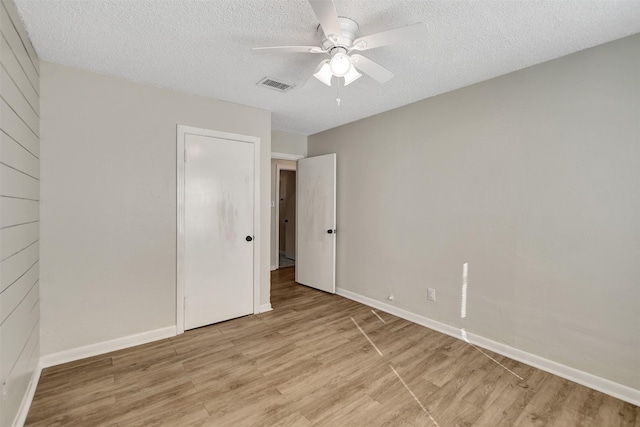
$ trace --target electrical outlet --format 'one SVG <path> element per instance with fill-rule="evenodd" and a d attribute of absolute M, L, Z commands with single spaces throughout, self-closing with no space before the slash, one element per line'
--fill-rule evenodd
<path fill-rule="evenodd" d="M 427 299 L 431 301 L 436 301 L 436 292 L 434 288 L 428 288 L 427 293 Z"/>

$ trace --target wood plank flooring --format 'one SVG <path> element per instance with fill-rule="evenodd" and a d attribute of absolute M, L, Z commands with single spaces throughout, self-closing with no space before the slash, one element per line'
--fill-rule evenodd
<path fill-rule="evenodd" d="M 640 426 L 640 408 L 558 377 L 442 334 L 349 300 L 295 284 L 293 267 L 272 273 L 272 312 L 237 319 L 188 332 L 180 336 L 43 370 L 26 426 L 143 426 L 158 425 L 181 426 L 353 426 Z"/>

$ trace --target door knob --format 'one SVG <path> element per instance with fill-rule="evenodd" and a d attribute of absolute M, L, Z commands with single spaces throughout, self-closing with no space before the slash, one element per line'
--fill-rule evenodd
<path fill-rule="evenodd" d="M 251 242 L 253 239 L 253 237 L 251 236 L 247 236 L 246 239 L 247 242 Z"/>
<path fill-rule="evenodd" d="M 328 235 L 329 234 L 333 234 L 335 231 L 332 229 L 328 229 L 330 230 L 327 230 Z"/>

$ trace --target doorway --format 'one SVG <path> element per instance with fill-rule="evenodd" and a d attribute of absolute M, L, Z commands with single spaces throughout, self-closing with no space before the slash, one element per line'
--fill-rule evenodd
<path fill-rule="evenodd" d="M 295 244 L 296 240 L 295 236 L 296 228 L 296 170 L 280 170 L 279 183 L 279 196 L 278 201 L 279 209 L 278 221 L 279 225 L 278 244 L 278 256 L 279 254 L 278 264 L 279 268 L 287 267 L 295 265 Z"/>
<path fill-rule="evenodd" d="M 275 231 L 274 235 L 276 260 L 275 258 L 275 265 L 276 269 L 293 266 L 295 265 L 296 249 L 296 163 L 292 161 L 282 161 L 274 160 L 275 164 L 275 210 L 274 215 L 275 221 Z"/>

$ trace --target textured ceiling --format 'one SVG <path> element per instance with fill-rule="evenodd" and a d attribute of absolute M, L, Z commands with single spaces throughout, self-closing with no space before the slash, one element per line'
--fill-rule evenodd
<path fill-rule="evenodd" d="M 603 43 L 640 32 L 640 1 L 536 1 L 532 0 L 488 1 L 463 1 L 335 0 L 338 15 L 351 17 L 359 23 L 361 36 L 422 21 L 428 24 L 430 35 L 427 40 L 368 51 L 362 53 L 396 74 L 392 80 L 382 85 L 365 76 L 347 87 L 340 88 L 341 107 L 336 104 L 336 90 L 319 83 L 303 88 L 303 83 L 324 56 L 316 54 L 254 55 L 249 48 L 278 45 L 315 45 L 319 43 L 316 34 L 317 21 L 309 4 L 304 0 L 221 0 L 195 1 L 15 0 L 38 55 L 43 60 L 272 111 L 274 129 L 304 134 L 311 134 Z M 284 94 L 255 85 L 266 76 L 295 84 L 294 88 Z"/>

